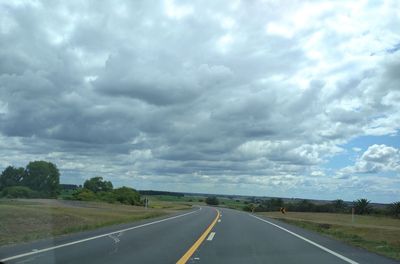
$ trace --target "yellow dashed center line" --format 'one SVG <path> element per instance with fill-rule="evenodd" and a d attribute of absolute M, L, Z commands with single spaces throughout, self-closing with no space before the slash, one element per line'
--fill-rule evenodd
<path fill-rule="evenodd" d="M 220 212 L 216 209 L 217 213 L 217 216 L 205 231 L 198 239 L 189 249 L 177 262 L 177 264 L 185 264 L 190 258 L 198 248 L 201 244 L 206 238 L 212 229 L 216 224 L 220 216 Z"/>

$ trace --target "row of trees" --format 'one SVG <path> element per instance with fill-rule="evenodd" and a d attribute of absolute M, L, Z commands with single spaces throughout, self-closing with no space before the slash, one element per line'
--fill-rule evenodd
<path fill-rule="evenodd" d="M 135 189 L 127 187 L 113 188 L 112 182 L 104 180 L 102 177 L 94 177 L 89 179 L 84 182 L 83 188 L 77 189 L 72 195 L 72 199 L 86 201 L 103 201 L 111 203 L 115 203 L 118 202 L 123 204 L 136 205 L 143 205 L 143 201 L 141 201 L 140 194 Z"/>
<path fill-rule="evenodd" d="M 0 197 L 15 198 L 57 198 L 61 191 L 60 184 L 60 174 L 56 165 L 50 162 L 44 161 L 32 161 L 25 168 L 9 166 L 0 174 Z M 83 188 L 78 188 L 72 192 L 68 199 L 91 201 L 104 201 L 112 203 L 116 202 L 133 205 L 141 205 L 143 204 L 140 198 L 140 194 L 134 189 L 129 187 L 113 188 L 112 182 L 104 180 L 102 177 L 94 177 L 84 182 Z"/>
<path fill-rule="evenodd" d="M 44 161 L 32 161 L 25 168 L 21 167 L 17 168 L 12 166 L 7 167 L 0 175 L 0 189 L 2 196 L 6 196 L 10 197 L 17 196 L 15 197 L 21 196 L 28 198 L 44 197 L 53 198 L 57 196 L 59 192 L 59 182 L 60 174 L 55 164 Z"/>
<path fill-rule="evenodd" d="M 298 212 L 319 212 L 342 213 L 350 213 L 353 207 L 356 214 L 369 214 L 374 213 L 391 215 L 396 217 L 400 217 L 400 202 L 398 202 L 391 204 L 385 209 L 381 209 L 373 208 L 369 200 L 365 199 L 359 199 L 350 204 L 347 203 L 340 199 L 335 200 L 329 203 L 319 204 L 315 204 L 308 200 L 303 200 L 299 202 L 293 203 L 284 203 L 283 199 L 279 198 L 274 198 L 267 200 L 263 200 L 257 207 L 251 204 L 246 206 L 243 210 L 250 211 L 254 208 L 255 211 L 279 211 L 283 207 L 289 211 Z"/>

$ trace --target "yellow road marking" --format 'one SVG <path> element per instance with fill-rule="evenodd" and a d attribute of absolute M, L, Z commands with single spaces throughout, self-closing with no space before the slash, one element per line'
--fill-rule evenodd
<path fill-rule="evenodd" d="M 220 216 L 220 212 L 216 209 L 217 213 L 217 216 L 205 231 L 198 239 L 189 249 L 177 262 L 177 264 L 185 264 L 198 248 L 201 244 L 206 238 L 212 229 L 216 224 Z"/>

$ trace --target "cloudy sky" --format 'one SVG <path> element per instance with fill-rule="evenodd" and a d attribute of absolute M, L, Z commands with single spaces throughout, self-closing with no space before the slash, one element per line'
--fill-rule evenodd
<path fill-rule="evenodd" d="M 0 0 L 0 170 L 9 165 L 24 166 L 30 161 L 42 159 L 55 162 L 62 173 L 61 182 L 82 184 L 85 179 L 99 175 L 111 180 L 116 186 L 126 185 L 140 189 L 332 199 L 339 198 L 350 200 L 365 197 L 376 202 L 400 201 L 400 1 L 388 1 L 213 1 L 14 1 Z"/>

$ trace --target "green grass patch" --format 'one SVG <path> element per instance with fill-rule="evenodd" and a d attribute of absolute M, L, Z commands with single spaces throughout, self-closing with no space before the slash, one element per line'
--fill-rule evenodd
<path fill-rule="evenodd" d="M 300 213 L 290 212 L 284 215 L 277 212 L 268 212 L 259 214 L 269 217 L 310 230 L 326 235 L 354 246 L 366 249 L 372 252 L 377 253 L 400 261 L 400 220 L 388 217 L 380 216 L 370 216 L 366 215 L 360 216 L 356 216 L 354 224 L 351 220 L 351 215 L 346 214 L 322 213 Z"/>
<path fill-rule="evenodd" d="M 44 199 L 26 200 L 12 200 L 2 199 L 0 202 L 0 245 L 10 244 L 51 237 L 76 232 L 85 231 L 116 224 L 127 223 L 150 218 L 161 216 L 181 210 L 192 208 L 188 205 L 166 205 L 162 206 L 162 202 L 159 202 L 160 208 L 150 208 L 146 209 L 143 207 L 95 202 L 85 202 Z"/>

